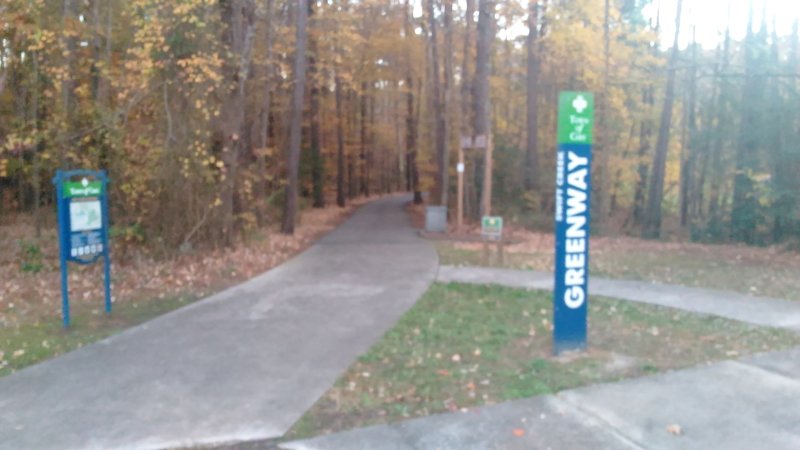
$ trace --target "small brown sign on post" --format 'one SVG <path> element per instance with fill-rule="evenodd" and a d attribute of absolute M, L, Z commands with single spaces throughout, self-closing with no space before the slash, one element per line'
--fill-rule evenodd
<path fill-rule="evenodd" d="M 487 137 L 484 133 L 480 135 L 476 136 L 473 141 L 473 147 L 471 148 L 480 149 L 486 149 L 487 145 Z"/>
<path fill-rule="evenodd" d="M 475 149 L 485 149 L 487 145 L 487 137 L 485 134 L 481 134 L 474 137 L 468 136 L 462 136 L 460 140 L 460 146 L 462 150 Z"/>
<path fill-rule="evenodd" d="M 478 150 L 481 149 L 487 149 L 488 145 L 488 139 L 486 134 L 482 134 L 473 137 L 465 135 L 460 138 L 459 159 L 457 167 L 458 180 L 457 207 L 457 228 L 460 230 L 463 224 L 464 184 L 464 174 L 465 170 L 464 151 L 472 149 Z"/>

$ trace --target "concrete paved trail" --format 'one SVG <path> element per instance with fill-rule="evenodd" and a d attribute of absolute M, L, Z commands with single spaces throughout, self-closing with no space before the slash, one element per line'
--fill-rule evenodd
<path fill-rule="evenodd" d="M 632 301 L 669 307 L 702 314 L 713 315 L 761 326 L 770 326 L 800 332 L 800 302 L 779 299 L 751 296 L 735 292 L 626 280 L 614 280 L 597 277 L 591 277 L 589 284 L 590 295 L 597 295 Z M 546 290 L 553 290 L 553 273 L 533 271 L 482 267 L 469 267 L 441 266 L 436 280 L 445 283 L 453 282 L 477 284 L 494 284 L 519 288 Z"/>
<path fill-rule="evenodd" d="M 543 396 L 474 409 L 466 413 L 449 413 L 390 424 L 358 429 L 279 445 L 284 450 L 418 450 L 437 449 L 442 450 L 615 449 L 657 449 L 672 450 L 743 449 L 797 450 L 800 443 L 800 349 L 760 355 L 641 378 L 568 390 L 555 395 Z"/>
<path fill-rule="evenodd" d="M 424 292 L 435 278 L 439 260 L 432 246 L 416 236 L 402 207 L 408 198 L 395 197 L 378 200 L 361 208 L 350 220 L 298 257 L 245 283 L 103 341 L 0 379 L 0 449 L 63 449 L 168 448 L 280 437 L 334 382 L 358 356 L 368 350 Z"/>

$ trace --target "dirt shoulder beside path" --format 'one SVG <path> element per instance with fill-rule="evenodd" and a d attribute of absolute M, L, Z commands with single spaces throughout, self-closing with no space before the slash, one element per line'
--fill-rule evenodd
<path fill-rule="evenodd" d="M 159 259 L 139 250 L 122 257 L 116 252 L 112 243 L 114 313 L 108 318 L 102 311 L 102 264 L 88 266 L 70 265 L 71 306 L 73 313 L 73 328 L 67 333 L 61 327 L 61 295 L 55 231 L 51 230 L 39 239 L 34 239 L 32 227 L 24 223 L 0 227 L 0 294 L 0 376 L 100 339 L 263 273 L 303 251 L 350 216 L 369 199 L 355 200 L 345 208 L 333 207 L 303 210 L 295 235 L 281 235 L 276 228 L 265 228 L 256 231 L 234 248 L 198 250 Z M 24 246 L 34 246 L 42 252 L 38 260 L 42 269 L 35 273 L 22 270 L 22 265 L 32 257 Z"/>

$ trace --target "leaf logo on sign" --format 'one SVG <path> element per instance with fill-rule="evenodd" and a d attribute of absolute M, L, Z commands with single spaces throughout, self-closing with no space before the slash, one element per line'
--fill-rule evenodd
<path fill-rule="evenodd" d="M 574 100 L 572 104 L 573 108 L 577 111 L 578 114 L 581 114 L 588 108 L 589 104 L 586 99 L 582 95 L 578 95 Z"/>

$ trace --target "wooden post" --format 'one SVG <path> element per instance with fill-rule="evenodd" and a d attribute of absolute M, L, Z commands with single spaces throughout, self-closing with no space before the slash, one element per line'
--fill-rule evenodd
<path fill-rule="evenodd" d="M 505 260 L 504 243 L 502 237 L 497 241 L 497 249 L 499 264 L 501 267 L 505 265 Z"/>
<path fill-rule="evenodd" d="M 457 227 L 458 232 L 462 232 L 464 209 L 464 173 L 465 169 L 464 156 L 464 147 L 459 146 L 458 158 L 459 164 L 458 168 L 463 170 L 458 170 L 457 177 Z"/>
<path fill-rule="evenodd" d="M 487 216 L 491 215 L 492 197 L 492 192 L 493 154 L 493 144 L 492 133 L 487 133 L 487 142 L 485 155 L 485 165 L 483 193 L 483 215 Z"/>

